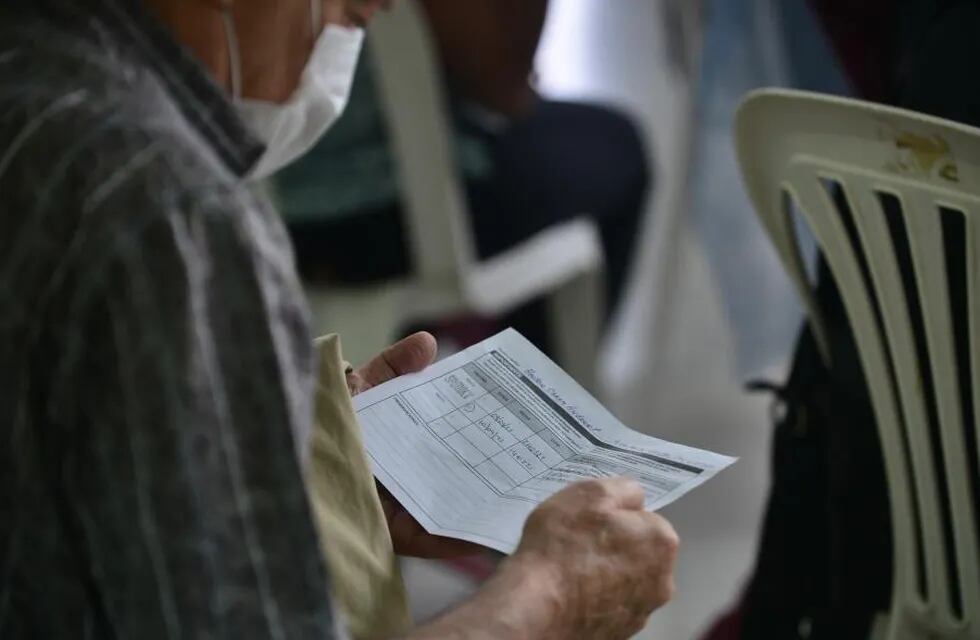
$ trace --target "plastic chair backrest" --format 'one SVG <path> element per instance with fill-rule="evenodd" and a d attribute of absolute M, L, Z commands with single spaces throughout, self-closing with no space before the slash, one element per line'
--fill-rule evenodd
<path fill-rule="evenodd" d="M 894 545 L 893 599 L 886 632 L 887 638 L 980 638 L 980 543 L 978 537 L 980 478 L 976 407 L 980 406 L 980 130 L 901 110 L 856 101 L 786 90 L 763 90 L 749 95 L 736 117 L 736 145 L 744 180 L 759 216 L 804 301 L 825 359 L 829 354 L 825 331 L 798 244 L 791 205 L 795 205 L 812 231 L 838 287 L 854 334 L 878 425 L 888 483 Z"/>
<path fill-rule="evenodd" d="M 377 85 L 397 162 L 414 261 L 414 271 L 419 279 L 427 282 L 442 281 L 453 284 L 475 259 L 467 206 L 455 160 L 450 117 L 438 59 L 427 24 L 415 2 L 406 0 L 394 4 L 390 11 L 381 13 L 372 24 L 369 35 Z"/>

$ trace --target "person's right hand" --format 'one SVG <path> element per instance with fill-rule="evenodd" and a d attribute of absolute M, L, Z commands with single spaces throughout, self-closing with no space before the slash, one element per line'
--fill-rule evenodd
<path fill-rule="evenodd" d="M 671 598 L 674 590 L 673 571 L 679 540 L 670 523 L 660 516 L 643 510 L 644 496 L 642 488 L 636 481 L 624 478 L 584 481 L 567 488 L 540 505 L 527 520 L 520 545 L 509 562 L 527 564 L 550 574 L 561 617 L 568 633 L 554 637 L 615 639 L 627 638 L 642 629 L 649 615 Z"/>

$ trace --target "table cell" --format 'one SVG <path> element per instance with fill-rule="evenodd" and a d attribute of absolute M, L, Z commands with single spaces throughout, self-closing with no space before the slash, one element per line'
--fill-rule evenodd
<path fill-rule="evenodd" d="M 438 388 L 456 407 L 474 401 L 480 396 L 488 393 L 462 369 L 458 369 L 437 379 L 433 382 Z"/>
<path fill-rule="evenodd" d="M 516 446 L 525 450 L 542 464 L 544 468 L 549 468 L 557 465 L 563 462 L 564 458 L 552 448 L 538 435 L 535 435 L 519 443 Z"/>
<path fill-rule="evenodd" d="M 564 459 L 568 459 L 575 455 L 575 451 L 570 448 L 564 441 L 555 434 L 549 430 L 546 429 L 541 431 L 536 432 L 538 436 L 542 438 L 547 445 L 556 452 Z"/>
<path fill-rule="evenodd" d="M 490 459 L 477 466 L 477 471 L 496 489 L 501 492 L 507 492 L 516 486 L 515 482 Z"/>
<path fill-rule="evenodd" d="M 477 382 L 485 391 L 490 392 L 498 386 L 494 380 L 488 376 L 486 372 L 482 370 L 480 366 L 475 363 L 471 362 L 466 364 L 463 368 L 471 378 Z"/>
<path fill-rule="evenodd" d="M 482 408 L 488 412 L 491 412 L 502 407 L 503 406 L 498 399 L 491 394 L 487 394 L 479 398 L 477 402 Z"/>
<path fill-rule="evenodd" d="M 573 478 L 581 480 L 595 478 L 605 478 L 613 475 L 601 469 L 594 464 L 584 460 L 580 456 L 576 455 L 549 472 L 549 474 L 556 473 L 563 474 L 567 477 Z"/>
<path fill-rule="evenodd" d="M 498 425 L 500 429 L 511 434 L 516 442 L 531 437 L 535 433 L 513 413 L 508 409 L 503 407 L 490 413 L 487 417 Z"/>
<path fill-rule="evenodd" d="M 583 469 L 574 466 L 572 467 L 561 466 L 561 467 L 551 469 L 542 474 L 535 479 L 536 481 L 551 482 L 561 486 L 596 477 L 606 477 L 590 474 L 588 469 Z"/>
<path fill-rule="evenodd" d="M 547 466 L 530 450 L 521 443 L 519 443 L 510 448 L 505 452 L 530 474 L 530 476 L 534 476 L 547 470 Z"/>
<path fill-rule="evenodd" d="M 537 477 L 525 483 L 515 487 L 509 493 L 511 496 L 524 498 L 537 501 L 543 501 L 554 495 L 557 491 L 553 490 L 549 487 L 537 484 Z"/>
<path fill-rule="evenodd" d="M 512 403 L 516 402 L 516 400 L 510 392 L 500 388 L 493 390 L 492 394 L 504 405 L 508 405 Z"/>
<path fill-rule="evenodd" d="M 516 484 L 524 482 L 531 478 L 531 473 L 507 452 L 502 452 L 492 458 L 493 462 Z"/>
<path fill-rule="evenodd" d="M 403 392 L 409 403 L 416 408 L 426 422 L 434 420 L 457 408 L 445 394 L 440 391 L 437 386 L 430 382 Z"/>
<path fill-rule="evenodd" d="M 461 429 L 471 424 L 471 421 L 458 410 L 456 410 L 444 416 L 444 419 L 456 430 Z"/>
<path fill-rule="evenodd" d="M 485 434 L 499 444 L 502 450 L 514 445 L 518 442 L 510 432 L 500 427 L 498 423 L 487 416 L 477 421 L 476 424 Z"/>
<path fill-rule="evenodd" d="M 563 478 L 559 475 L 554 474 L 550 471 L 542 475 L 534 478 L 522 485 L 522 489 L 526 489 L 539 492 L 547 497 L 563 489 L 570 484 L 569 480 Z"/>
<path fill-rule="evenodd" d="M 469 464 L 476 466 L 485 460 L 486 456 L 478 449 L 466 438 L 462 434 L 462 432 L 456 432 L 445 439 L 446 443 Z"/>
<path fill-rule="evenodd" d="M 467 403 L 459 407 L 459 410 L 468 421 L 473 422 L 487 415 L 487 412 L 475 402 Z"/>
<path fill-rule="evenodd" d="M 537 433 L 543 430 L 548 428 L 542 423 L 525 407 L 518 403 L 513 403 L 508 407 L 532 432 Z"/>
<path fill-rule="evenodd" d="M 457 431 L 458 429 L 452 425 L 444 418 L 440 418 L 436 420 L 428 423 L 429 427 L 441 438 L 445 438 Z"/>
<path fill-rule="evenodd" d="M 459 432 L 473 445 L 483 453 L 487 457 L 494 456 L 505 448 L 501 446 L 492 435 L 485 432 L 477 423 L 466 427 Z"/>

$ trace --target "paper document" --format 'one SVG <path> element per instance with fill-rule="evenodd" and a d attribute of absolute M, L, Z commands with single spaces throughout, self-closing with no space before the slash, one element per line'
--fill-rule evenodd
<path fill-rule="evenodd" d="M 646 509 L 654 510 L 667 505 L 734 462 L 733 458 L 639 434 L 623 425 L 562 370 L 516 331 L 508 330 L 435 364 L 421 373 L 403 376 L 354 397 L 354 403 L 376 477 L 430 533 L 467 540 L 508 553 L 516 549 L 526 517 L 537 505 L 570 483 L 589 478 L 625 475 L 639 480 L 646 492 Z"/>

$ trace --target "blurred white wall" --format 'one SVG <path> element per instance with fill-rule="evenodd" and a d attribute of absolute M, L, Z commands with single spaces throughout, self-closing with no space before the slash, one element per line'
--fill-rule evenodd
<path fill-rule="evenodd" d="M 724 213 L 710 209 L 718 203 L 744 201 L 737 173 L 733 172 L 730 130 L 722 117 L 710 121 L 708 128 L 698 109 L 702 14 L 694 0 L 552 0 L 552 12 L 538 61 L 543 90 L 551 95 L 604 101 L 626 108 L 642 122 L 656 169 L 656 189 L 649 207 L 630 296 L 605 348 L 603 370 L 613 412 L 634 428 L 661 437 L 740 456 L 740 462 L 716 480 L 664 510 L 684 540 L 677 573 L 678 591 L 675 601 L 653 616 L 643 638 L 694 638 L 737 597 L 754 557 L 758 527 L 767 490 L 769 432 L 766 398 L 748 397 L 742 390 L 735 325 L 718 277 L 717 266 L 738 270 L 739 262 L 717 254 L 720 248 L 704 231 Z M 723 159 L 716 176 L 707 176 L 697 162 L 705 154 Z M 737 225 L 737 215 L 745 216 L 745 228 L 752 229 L 751 212 L 743 208 L 738 212 L 729 211 L 728 221 Z M 748 236 L 742 249 L 759 239 Z M 723 0 L 743 5 L 754 0 Z M 760 318 L 772 310 L 759 306 Z M 708 186 L 713 199 L 701 197 Z"/>
<path fill-rule="evenodd" d="M 696 63 L 698 0 L 659 0 L 654 2 L 583 0 L 553 0 L 537 63 L 542 92 L 552 97 L 596 101 L 615 105 L 634 115 L 647 135 L 647 143 L 655 173 L 655 187 L 639 247 L 635 282 L 609 340 L 603 365 L 606 379 L 613 393 L 649 364 L 658 317 L 656 299 L 662 292 L 670 245 L 674 238 L 686 180 L 692 118 L 691 74 Z"/>

